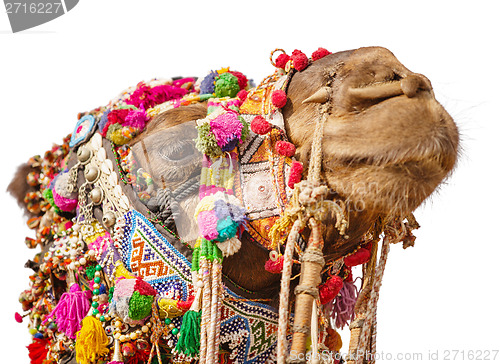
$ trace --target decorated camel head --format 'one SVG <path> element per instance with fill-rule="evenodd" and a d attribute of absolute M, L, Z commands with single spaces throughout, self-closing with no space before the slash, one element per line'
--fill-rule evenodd
<path fill-rule="evenodd" d="M 333 361 L 343 346 L 337 331 L 350 323 L 351 337 L 349 353 L 373 353 L 377 299 L 390 243 L 403 242 L 403 248 L 413 245 L 412 229 L 419 227 L 412 213 L 452 171 L 457 157 L 459 135 L 452 118 L 436 100 L 429 79 L 406 69 L 388 49 L 372 47 L 332 54 L 322 47 L 309 58 L 297 49 L 290 55 L 274 51 L 271 60 L 276 71 L 255 87 L 242 73 L 228 69 L 213 71 L 203 78 L 155 79 L 124 91 L 107 105 L 81 114 L 73 133 L 41 157 L 34 157 L 20 168 L 9 188 L 30 215 L 29 226 L 36 230 L 36 237 L 25 240 L 32 249 L 40 245 L 43 252 L 27 265 L 35 271 L 30 288 L 20 296 L 34 338 L 29 351 L 33 362 L 123 363 L 157 362 L 244 363 Z M 355 284 L 352 267 L 362 266 L 362 284 Z M 361 363 L 367 356 L 353 355 L 346 360 Z"/>

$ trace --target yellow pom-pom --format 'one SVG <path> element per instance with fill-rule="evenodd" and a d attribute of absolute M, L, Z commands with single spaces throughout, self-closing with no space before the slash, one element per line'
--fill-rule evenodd
<path fill-rule="evenodd" d="M 108 343 L 108 339 L 100 321 L 92 316 L 87 316 L 82 321 L 82 329 L 76 333 L 77 338 L 75 346 L 76 356 L 77 362 L 81 364 L 91 364 L 100 356 L 106 355 L 109 351 L 107 347 Z"/>

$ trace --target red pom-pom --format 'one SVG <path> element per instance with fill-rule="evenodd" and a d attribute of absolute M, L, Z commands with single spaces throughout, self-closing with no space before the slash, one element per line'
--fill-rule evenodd
<path fill-rule="evenodd" d="M 177 308 L 178 308 L 185 311 L 189 310 L 193 302 L 195 297 L 192 294 L 188 299 L 187 301 L 183 301 L 179 300 L 177 303 Z"/>
<path fill-rule="evenodd" d="M 304 53 L 299 50 L 294 50 L 292 54 L 291 58 L 293 62 L 294 68 L 298 70 L 299 71 L 301 71 L 307 67 L 309 62 L 308 58 Z"/>
<path fill-rule="evenodd" d="M 150 284 L 145 281 L 140 277 L 138 277 L 135 283 L 134 287 L 134 291 L 139 291 L 137 292 L 141 295 L 152 296 L 156 296 L 157 292 Z"/>
<path fill-rule="evenodd" d="M 295 146 L 291 143 L 284 141 L 278 141 L 276 144 L 275 148 L 277 153 L 284 156 L 290 157 L 294 155 L 296 150 Z"/>
<path fill-rule="evenodd" d="M 319 291 L 320 301 L 323 305 L 329 302 L 335 298 L 343 287 L 343 279 L 338 276 L 334 276 L 329 278 L 326 282 L 319 287 Z"/>
<path fill-rule="evenodd" d="M 238 78 L 238 83 L 240 90 L 244 90 L 247 86 L 248 82 L 248 80 L 246 76 L 240 72 L 236 71 L 230 71 L 228 72 Z"/>
<path fill-rule="evenodd" d="M 301 181 L 302 177 L 303 167 L 302 163 L 295 161 L 293 161 L 291 166 L 290 177 L 289 175 L 288 186 L 293 189 L 295 184 Z"/>
<path fill-rule="evenodd" d="M 278 68 L 285 69 L 286 63 L 290 60 L 290 56 L 285 53 L 281 53 L 277 58 L 275 62 L 276 67 Z"/>
<path fill-rule="evenodd" d="M 31 364 L 42 364 L 46 359 L 48 351 L 48 347 L 49 341 L 45 339 L 37 339 L 35 338 L 32 343 L 27 346 L 29 352 L 29 356 Z"/>
<path fill-rule="evenodd" d="M 16 322 L 21 323 L 23 322 L 23 318 L 20 314 L 16 312 L 15 314 L 15 318 Z"/>
<path fill-rule="evenodd" d="M 286 105 L 287 99 L 286 93 L 282 90 L 277 90 L 273 92 L 271 97 L 271 101 L 274 106 L 278 108 L 282 108 Z"/>
<path fill-rule="evenodd" d="M 370 258 L 371 254 L 370 250 L 369 250 L 365 248 L 361 248 L 353 254 L 349 256 L 344 258 L 344 265 L 348 267 L 356 266 L 362 264 L 367 263 Z"/>
<path fill-rule="evenodd" d="M 311 57 L 313 61 L 315 61 L 324 57 L 332 53 L 327 50 L 327 49 L 319 47 L 314 53 L 313 51 L 312 57 Z"/>
<path fill-rule="evenodd" d="M 237 99 L 238 97 L 241 101 L 245 101 L 248 95 L 248 92 L 247 91 L 243 89 L 244 90 L 240 90 L 237 94 Z"/>
<path fill-rule="evenodd" d="M 272 130 L 272 125 L 266 120 L 261 116 L 259 115 L 254 118 L 251 123 L 251 130 L 255 133 L 260 135 L 264 135 L 268 133 Z"/>
<path fill-rule="evenodd" d="M 279 255 L 277 259 L 274 261 L 270 259 L 266 261 L 265 266 L 265 270 L 271 273 L 273 273 L 277 274 L 282 272 L 283 268 L 283 263 L 284 259 L 283 255 Z"/>

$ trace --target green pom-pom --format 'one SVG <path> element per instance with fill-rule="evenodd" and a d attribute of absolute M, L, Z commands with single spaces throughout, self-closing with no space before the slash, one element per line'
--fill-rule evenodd
<path fill-rule="evenodd" d="M 200 251 L 200 247 L 198 247 L 194 249 L 192 257 L 192 264 L 191 271 L 196 271 L 196 273 L 199 269 L 199 261 Z"/>
<path fill-rule="evenodd" d="M 224 219 L 217 222 L 217 230 L 219 234 L 216 240 L 222 242 L 231 238 L 235 236 L 238 228 L 238 223 L 234 222 L 231 218 L 230 216 L 229 216 Z"/>
<path fill-rule="evenodd" d="M 201 315 L 201 311 L 196 312 L 190 310 L 184 314 L 180 331 L 180 335 L 176 346 L 176 350 L 183 353 L 187 355 L 195 355 L 199 353 L 200 347 L 200 335 Z"/>
<path fill-rule="evenodd" d="M 95 274 L 96 270 L 96 266 L 88 266 L 86 269 L 86 275 L 88 278 L 90 280 L 94 279 Z"/>
<path fill-rule="evenodd" d="M 196 148 L 202 153 L 212 157 L 215 157 L 223 154 L 222 150 L 217 144 L 215 136 L 211 131 L 209 122 L 207 122 L 197 127 L 198 132 L 198 136 L 195 140 L 196 144 Z"/>
<path fill-rule="evenodd" d="M 60 214 L 61 212 L 61 211 L 57 205 L 56 205 L 53 197 L 53 193 L 51 189 L 49 188 L 48 188 L 43 191 L 42 195 L 50 204 L 54 209 L 57 214 Z"/>
<path fill-rule="evenodd" d="M 228 96 L 229 97 L 234 98 L 240 90 L 237 77 L 229 73 L 222 73 L 217 79 L 215 83 L 215 95 L 220 98 Z"/>
<path fill-rule="evenodd" d="M 141 295 L 138 291 L 134 291 L 130 299 L 129 304 L 129 310 L 128 314 L 131 320 L 141 320 L 145 318 L 151 314 L 152 306 L 154 300 L 154 296 Z"/>

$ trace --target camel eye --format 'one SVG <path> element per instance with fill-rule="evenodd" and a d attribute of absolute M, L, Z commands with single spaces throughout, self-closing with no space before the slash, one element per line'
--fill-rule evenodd
<path fill-rule="evenodd" d="M 186 141 L 173 141 L 172 143 L 160 149 L 157 153 L 166 161 L 182 161 L 190 158 L 197 153 L 194 146 L 192 142 Z"/>

